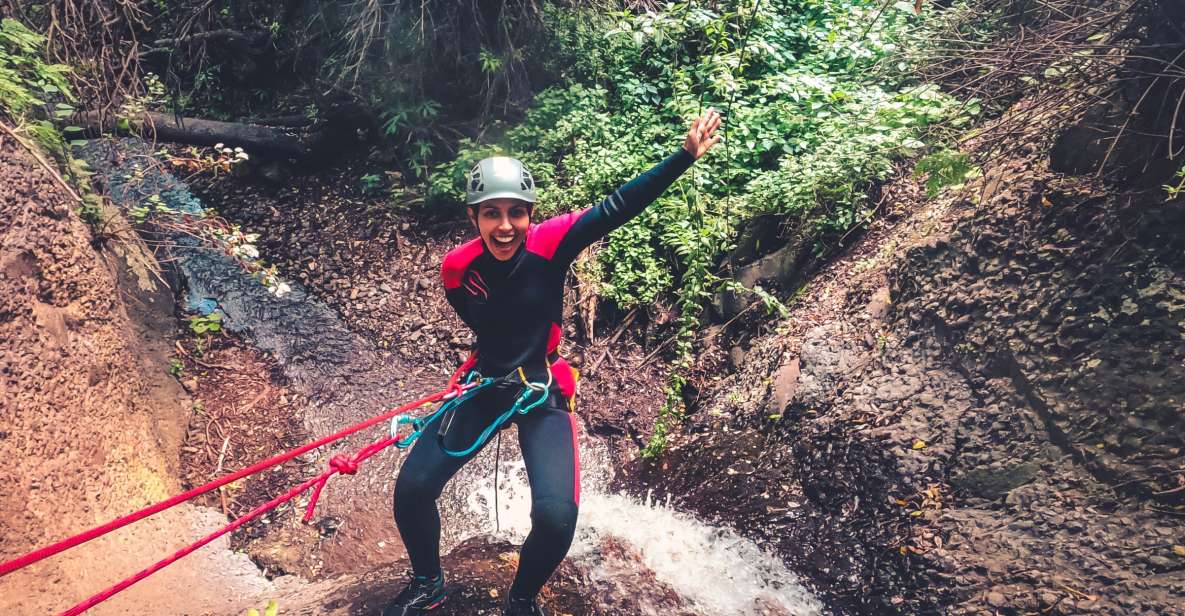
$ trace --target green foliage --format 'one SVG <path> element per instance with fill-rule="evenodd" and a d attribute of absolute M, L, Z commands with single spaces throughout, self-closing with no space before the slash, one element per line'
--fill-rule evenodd
<path fill-rule="evenodd" d="M 60 161 L 68 160 L 66 142 L 60 130 L 54 125 L 53 120 L 62 120 L 73 115 L 76 109 L 68 102 L 73 100 L 66 77 L 70 70 L 66 65 L 44 63 L 42 56 L 45 38 L 13 19 L 0 19 L 0 113 L 12 117 L 38 145 Z M 69 130 L 82 130 L 77 127 L 68 127 Z"/>
<path fill-rule="evenodd" d="M 427 173 L 433 152 L 433 134 L 431 128 L 441 109 L 441 105 L 429 100 L 413 104 L 397 103 L 389 108 L 380 115 L 384 119 L 383 130 L 388 137 L 399 138 L 402 142 L 408 166 L 417 177 L 423 178 Z"/>
<path fill-rule="evenodd" d="M 265 616 L 277 616 L 278 612 L 278 603 L 274 600 L 269 600 L 262 615 Z M 255 608 L 249 608 L 244 616 L 260 616 L 260 612 Z"/>
<path fill-rule="evenodd" d="M 1163 187 L 1167 195 L 1167 200 L 1171 200 L 1175 199 L 1185 191 L 1185 166 L 1183 166 L 1174 176 L 1175 185 L 1172 181 Z"/>
<path fill-rule="evenodd" d="M 479 60 L 482 72 L 486 74 L 494 74 L 501 70 L 504 64 L 502 59 L 484 47 L 479 52 Z"/>
<path fill-rule="evenodd" d="M 375 191 L 380 186 L 382 179 L 378 174 L 371 173 L 362 176 L 360 179 L 361 186 L 364 193 L 369 193 Z"/>
<path fill-rule="evenodd" d="M 774 295 L 764 289 L 759 285 L 749 288 L 734 280 L 723 280 L 719 286 L 720 289 L 742 294 L 751 293 L 761 302 L 767 313 L 771 315 L 775 313 L 782 317 L 789 316 L 789 307 Z"/>
<path fill-rule="evenodd" d="M 191 332 L 198 336 L 210 332 L 221 332 L 223 314 L 215 311 L 208 315 L 196 315 L 188 318 L 189 325 Z"/>
<path fill-rule="evenodd" d="M 101 199 L 92 190 L 88 179 L 91 173 L 85 162 L 71 157 L 69 146 L 82 143 L 77 139 L 67 141 L 72 137 L 81 137 L 82 128 L 75 126 L 59 127 L 77 112 L 71 102 L 75 100 L 66 77 L 72 71 L 67 65 L 47 64 L 43 59 L 45 38 L 14 19 L 0 19 L 0 116 L 7 116 L 17 123 L 19 129 L 57 162 L 64 179 L 73 183 L 83 199 L 78 212 L 83 219 L 94 226 L 100 224 Z"/>
<path fill-rule="evenodd" d="M 169 375 L 179 378 L 183 374 L 184 364 L 180 359 L 174 357 L 169 359 L 169 365 L 167 371 Z"/>
<path fill-rule="evenodd" d="M 973 106 L 962 107 L 935 87 L 913 83 L 901 45 L 920 22 L 911 3 L 898 3 L 881 13 L 882 0 L 734 0 L 709 7 L 701 2 L 666 3 L 657 13 L 613 13 L 611 26 L 589 10 L 545 17 L 571 51 L 558 51 L 553 62 L 571 67 L 564 81 L 540 93 L 520 124 L 499 131 L 497 143 L 462 142 L 457 158 L 434 169 L 428 180 L 429 199 L 457 202 L 463 194 L 465 172 L 480 157 L 502 152 L 521 158 L 539 180 L 541 215 L 587 207 L 673 151 L 692 117 L 710 105 L 725 113 L 725 141 L 638 218 L 612 234 L 597 256 L 602 295 L 625 308 L 650 303 L 661 294 L 673 293 L 680 316 L 672 378 L 650 453 L 661 450 L 669 421 L 682 416 L 681 385 L 705 302 L 726 283 L 713 272 L 723 255 L 732 248 L 738 228 L 748 217 L 775 214 L 806 233 L 818 247 L 867 218 L 866 192 L 871 183 L 888 177 L 899 160 L 921 154 L 943 135 L 938 127 L 968 124 L 977 111 Z M 931 173 L 941 183 L 969 171 L 949 157 Z"/>
<path fill-rule="evenodd" d="M 618 23 L 594 46 L 579 20 L 573 20 L 578 53 L 583 55 L 575 80 L 542 92 L 522 123 L 508 130 L 498 145 L 462 144 L 457 160 L 437 168 L 430 179 L 430 194 L 442 200 L 460 201 L 465 171 L 480 156 L 506 152 L 523 159 L 539 180 L 543 215 L 585 207 L 672 151 L 679 131 L 695 113 L 709 105 L 730 111 L 728 144 L 697 164 L 698 169 L 636 221 L 617 232 L 600 255 L 605 296 L 627 307 L 648 302 L 681 283 L 681 295 L 702 298 L 713 292 L 707 276 L 711 265 L 729 246 L 739 221 L 751 215 L 771 213 L 807 218 L 822 231 L 844 231 L 863 214 L 858 210 L 869 182 L 889 175 L 895 159 L 921 152 L 928 127 L 959 114 L 952 100 L 931 87 L 909 87 L 898 75 L 889 80 L 871 70 L 894 52 L 893 37 L 909 26 L 912 13 L 895 9 L 868 28 L 876 3 L 851 0 L 773 1 L 753 15 L 753 2 L 734 3 L 719 14 L 699 5 L 669 4 L 659 13 L 617 15 Z M 750 27 L 743 67 L 739 40 Z M 684 270 L 681 281 L 671 274 L 672 263 Z M 689 280 L 688 271 L 703 273 L 699 280 Z"/>
<path fill-rule="evenodd" d="M 980 174 L 979 168 L 973 164 L 967 155 L 954 150 L 944 149 L 921 158 L 914 169 L 918 175 L 927 174 L 926 182 L 927 196 L 932 198 L 945 188 L 957 188 L 962 186 L 964 182 Z"/>
<path fill-rule="evenodd" d="M 141 94 L 127 97 L 120 106 L 118 124 L 121 129 L 126 130 L 130 127 L 130 121 L 137 119 L 147 111 L 160 108 L 166 103 L 166 91 L 163 83 L 158 76 L 150 72 L 144 75 L 141 81 L 145 91 Z"/>
<path fill-rule="evenodd" d="M 14 19 L 0 19 L 0 110 L 16 118 L 22 118 L 36 107 L 46 107 L 51 99 L 60 98 L 72 99 L 66 79 L 69 68 L 58 64 L 46 64 L 42 59 L 41 51 L 44 45 L 44 38 Z"/>
<path fill-rule="evenodd" d="M 424 101 L 416 104 L 397 104 L 383 111 L 381 115 L 384 121 L 383 130 L 388 135 L 396 135 L 402 133 L 412 134 L 420 126 L 428 123 L 440 113 L 440 105 L 432 101 Z"/>

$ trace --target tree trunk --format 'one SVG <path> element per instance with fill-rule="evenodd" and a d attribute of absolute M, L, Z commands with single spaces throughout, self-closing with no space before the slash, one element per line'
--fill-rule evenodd
<path fill-rule="evenodd" d="M 193 118 L 179 118 L 175 116 L 148 111 L 142 116 L 143 121 L 138 125 L 143 138 L 206 146 L 223 143 L 229 146 L 240 146 L 250 153 L 258 153 L 295 158 L 307 158 L 323 140 L 323 133 L 319 130 L 300 130 L 282 127 L 273 127 L 251 124 L 226 122 Z"/>

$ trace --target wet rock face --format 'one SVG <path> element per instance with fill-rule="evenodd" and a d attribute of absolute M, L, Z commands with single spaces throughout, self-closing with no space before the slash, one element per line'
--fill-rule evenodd
<path fill-rule="evenodd" d="M 582 595 L 590 604 L 588 613 L 611 615 L 616 614 L 640 614 L 682 616 L 694 616 L 700 613 L 690 607 L 677 592 L 656 578 L 655 574 L 644 565 L 641 554 L 631 546 L 606 536 L 602 541 L 598 549 L 580 559 L 574 569 Z"/>
<path fill-rule="evenodd" d="M 729 394 L 735 405 L 717 416 L 729 416 L 728 422 L 712 424 L 671 449 L 664 458 L 639 469 L 637 477 L 642 489 L 656 488 L 680 506 L 730 525 L 786 558 L 837 614 L 921 613 L 940 603 L 941 595 L 926 588 L 925 573 L 901 547 L 906 545 L 916 519 L 910 516 L 911 510 L 930 517 L 935 511 L 934 506 L 921 507 L 921 497 L 955 451 L 957 414 L 969 408 L 970 396 L 957 372 L 925 367 L 924 358 L 908 353 L 882 353 L 863 341 L 858 330 L 843 324 L 831 324 L 808 331 L 798 353 L 773 369 L 765 391 L 750 381 L 747 388 L 758 398 L 746 400 Z M 759 358 L 780 357 L 782 347 L 767 339 L 753 351 Z M 912 449 L 918 438 L 927 442 L 925 451 Z"/>
<path fill-rule="evenodd" d="M 380 388 L 369 383 L 385 383 L 389 378 L 374 370 L 377 359 L 372 346 L 347 328 L 335 312 L 298 285 L 285 297 L 277 297 L 229 256 L 199 244 L 190 237 L 178 237 L 172 253 L 185 293 L 188 311 L 208 312 L 215 307 L 225 314 L 225 326 L 231 331 L 242 334 L 256 347 L 274 356 L 294 385 L 319 401 L 329 402 L 354 392 L 368 394 Z M 159 194 L 167 205 L 181 212 L 200 213 L 203 206 L 190 192 L 186 185 L 167 173 L 161 173 L 143 161 L 144 145 L 131 139 L 120 142 L 98 141 L 90 143 L 85 150 L 85 159 L 106 179 L 112 198 L 125 208 L 137 205 L 146 195 Z"/>
<path fill-rule="evenodd" d="M 1027 187 L 1025 207 L 984 210 L 944 241 L 914 249 L 893 278 L 897 320 L 913 330 L 935 329 L 972 375 L 1008 378 L 1039 413 L 1055 442 L 1084 463 L 1101 481 L 1118 483 L 1163 501 L 1182 502 L 1178 471 L 1185 462 L 1185 204 L 1159 204 L 1156 198 L 1095 198 L 1090 186 L 1065 184 L 1046 187 L 1034 183 Z M 970 476 L 963 479 L 994 493 L 988 485 L 1014 481 L 1003 477 Z"/>
<path fill-rule="evenodd" d="M 823 314 L 812 303 L 827 303 L 826 290 L 807 295 L 787 321 L 816 324 L 756 338 L 741 369 L 704 394 L 688 434 L 662 459 L 638 470 L 643 485 L 679 505 L 731 525 L 785 557 L 837 614 L 1178 614 L 1185 597 L 1185 519 L 1181 518 L 1182 416 L 1185 320 L 1180 301 L 1185 250 L 1183 206 L 1118 197 L 1053 176 L 1030 161 L 1010 161 L 992 172 L 1012 174 L 986 180 L 1004 188 L 988 203 L 955 202 L 934 234 L 926 213 L 914 239 L 891 238 L 890 245 L 914 246 L 887 271 L 842 290 L 844 300 Z M 860 271 L 853 263 L 838 263 L 833 281 Z"/>

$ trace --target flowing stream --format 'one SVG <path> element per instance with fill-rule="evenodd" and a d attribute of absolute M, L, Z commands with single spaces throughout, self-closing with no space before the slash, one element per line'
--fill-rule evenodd
<path fill-rule="evenodd" d="M 712 526 L 664 504 L 606 491 L 611 474 L 608 455 L 595 439 L 582 439 L 582 497 L 577 532 L 569 557 L 589 569 L 589 576 L 609 580 L 619 572 L 601 566 L 597 556 L 607 538 L 627 544 L 637 556 L 636 564 L 652 571 L 655 579 L 677 592 L 695 611 L 706 616 L 730 614 L 745 615 L 785 614 L 806 615 L 821 613 L 821 605 L 780 560 L 730 529 Z M 494 532 L 519 544 L 530 529 L 530 491 L 522 459 L 510 459 L 499 463 L 498 512 L 495 518 L 492 475 L 473 483 L 465 501 L 474 521 L 481 522 L 461 531 L 473 534 Z M 620 588 L 621 592 L 632 592 L 631 588 Z"/>
<path fill-rule="evenodd" d="M 577 535 L 569 559 L 610 592 L 635 593 L 629 581 L 640 571 L 677 594 L 687 613 L 709 616 L 720 614 L 820 614 L 821 605 L 780 560 L 728 528 L 714 527 L 664 505 L 610 492 L 607 488 L 612 472 L 609 456 L 600 442 L 581 433 L 582 499 Z M 189 238 L 180 238 L 174 251 L 176 269 L 185 286 L 187 308 L 192 311 L 222 310 L 226 327 L 275 357 L 294 391 L 308 399 L 303 424 L 315 438 L 383 411 L 392 400 L 405 400 L 419 394 L 385 368 L 384 362 L 370 343 L 348 329 L 335 312 L 294 283 L 294 292 L 280 299 L 271 294 L 226 255 L 199 246 Z M 529 490 L 513 430 L 504 431 L 498 473 L 500 480 L 496 510 L 494 506 L 494 447 L 488 447 L 452 480 L 441 501 L 445 550 L 470 537 L 493 533 L 518 543 L 529 529 Z M 347 547 L 379 566 L 372 555 L 399 539 L 390 520 L 389 502 L 393 478 L 404 453 L 391 451 L 378 456 L 352 481 L 332 481 L 318 511 L 328 511 L 357 530 Z M 84 153 L 91 167 L 106 178 L 112 198 L 125 208 L 144 203 L 150 195 L 159 194 L 166 204 L 182 212 L 198 212 L 202 206 L 185 185 L 151 162 L 144 144 L 127 139 L 121 142 L 93 142 Z M 609 568 L 601 556 L 607 541 L 624 547 L 632 557 Z M 447 375 L 427 377 L 427 381 L 443 383 Z M 667 613 L 657 608 L 640 608 L 645 613 Z M 360 440 L 344 445 L 354 451 Z"/>

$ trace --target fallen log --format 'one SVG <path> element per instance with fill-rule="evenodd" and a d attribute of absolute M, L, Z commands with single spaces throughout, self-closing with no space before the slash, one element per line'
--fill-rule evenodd
<path fill-rule="evenodd" d="M 234 147 L 241 147 L 252 155 L 260 154 L 275 158 L 309 160 L 323 154 L 323 148 L 328 145 L 331 132 L 323 122 L 303 127 L 269 126 L 252 123 L 228 122 L 188 117 L 182 117 L 156 112 L 146 112 L 127 122 L 113 122 L 112 117 L 102 122 L 96 112 L 84 112 L 74 116 L 70 121 L 84 128 L 86 137 L 91 138 L 104 134 L 133 135 L 149 141 L 163 141 L 202 146 L 210 146 L 221 143 Z"/>
<path fill-rule="evenodd" d="M 248 34 L 238 30 L 225 28 L 195 33 L 184 37 L 159 39 L 153 42 L 156 47 L 167 47 L 185 44 L 197 44 L 220 40 L 252 44 L 263 38 L 255 34 Z"/>
<path fill-rule="evenodd" d="M 308 115 L 302 113 L 277 116 L 263 117 L 253 117 L 244 119 L 247 123 L 265 126 L 294 128 L 303 127 L 307 127 L 314 124 L 316 120 Z"/>
<path fill-rule="evenodd" d="M 324 131 L 316 129 L 302 130 L 291 128 L 181 117 L 148 111 L 137 125 L 143 138 L 197 145 L 208 146 L 220 143 L 242 147 L 248 152 L 303 159 L 308 157 L 325 139 Z"/>
<path fill-rule="evenodd" d="M 323 107 L 317 119 L 293 115 L 233 122 L 220 121 L 148 111 L 130 118 L 117 120 L 112 116 L 101 117 L 96 111 L 79 112 L 67 121 L 84 129 L 81 137 L 94 138 L 103 135 L 133 135 L 149 141 L 163 141 L 202 146 L 210 146 L 221 143 L 231 147 L 241 147 L 253 156 L 259 155 L 277 162 L 289 160 L 307 168 L 322 166 L 340 159 L 342 155 L 354 152 L 379 132 L 377 120 L 369 110 L 356 104 L 336 104 Z"/>

